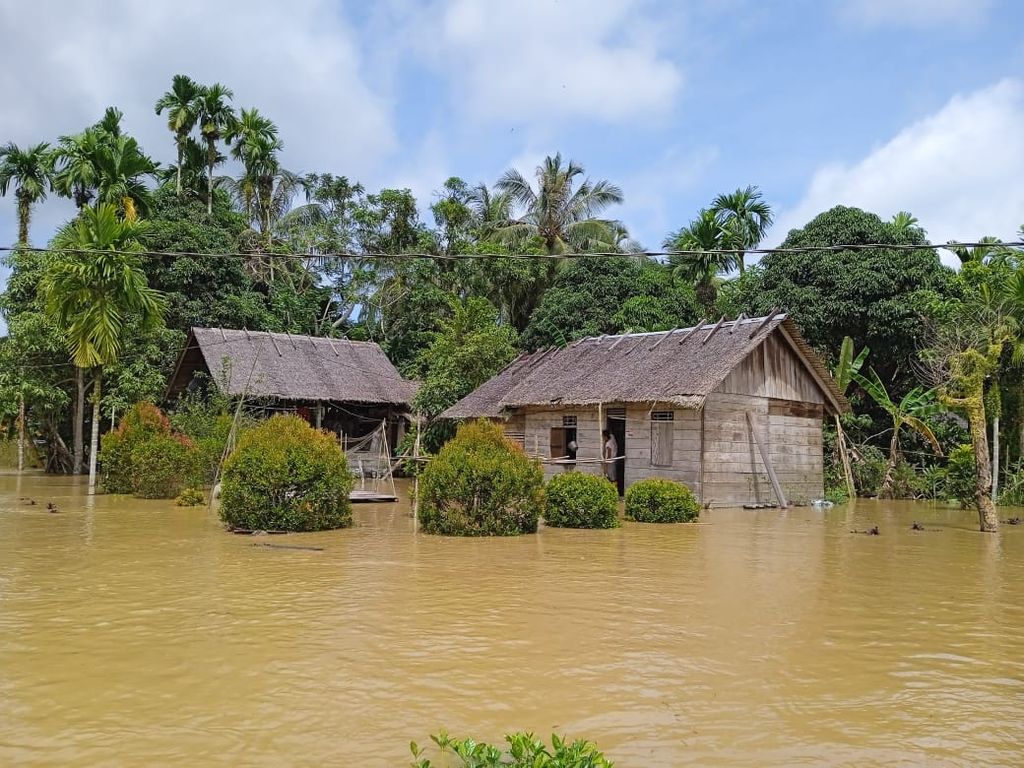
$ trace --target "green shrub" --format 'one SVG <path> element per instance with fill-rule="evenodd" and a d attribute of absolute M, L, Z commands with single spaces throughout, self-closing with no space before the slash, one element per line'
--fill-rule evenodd
<path fill-rule="evenodd" d="M 529 459 L 520 447 L 508 440 L 500 427 L 487 421 L 481 420 L 462 425 L 453 439 L 430 461 L 422 472 L 420 484 L 420 521 L 424 532 L 445 535 L 475 536 L 514 535 L 535 532 L 543 505 L 543 473 L 538 463 Z"/>
<path fill-rule="evenodd" d="M 883 480 L 887 461 L 884 453 L 875 446 L 858 446 L 851 460 L 851 467 L 858 496 L 866 497 L 877 496 Z"/>
<path fill-rule="evenodd" d="M 603 755 L 594 744 L 584 740 L 568 741 L 553 735 L 550 749 L 530 733 L 516 733 L 505 736 L 506 746 L 495 746 L 469 739 L 454 739 L 444 732 L 430 738 L 438 747 L 442 757 L 456 757 L 461 768 L 612 768 L 612 764 Z M 426 751 L 413 742 L 410 746 L 414 759 L 413 768 L 435 768 L 435 764 L 424 756 Z M 448 760 L 444 765 L 455 765 Z"/>
<path fill-rule="evenodd" d="M 544 520 L 548 525 L 556 527 L 581 528 L 614 528 L 619 526 L 618 515 L 618 491 L 616 486 L 605 478 L 576 471 L 571 471 L 553 476 L 545 488 Z"/>
<path fill-rule="evenodd" d="M 141 498 L 174 498 L 187 486 L 192 484 L 195 476 L 195 446 L 183 436 L 169 434 L 152 436 L 134 446 L 131 455 L 131 490 L 134 495 Z"/>
<path fill-rule="evenodd" d="M 928 465 L 921 471 L 920 476 L 921 497 L 933 500 L 942 500 L 946 499 L 947 472 L 945 468 L 937 465 Z"/>
<path fill-rule="evenodd" d="M 348 469 L 344 453 L 329 434 L 313 429 L 301 417 L 278 415 L 245 433 L 225 463 L 222 482 L 219 513 L 222 520 L 231 527 L 252 530 L 312 531 L 348 527 L 353 523 L 349 495 L 355 481 Z"/>
<path fill-rule="evenodd" d="M 638 522 L 665 523 L 690 522 L 696 519 L 700 512 L 700 504 L 688 487 L 681 483 L 661 478 L 649 478 L 634 483 L 627 491 L 625 501 L 625 517 Z"/>
<path fill-rule="evenodd" d="M 1000 490 L 998 501 L 1000 505 L 1011 506 L 1024 506 L 1024 459 L 1021 459 L 1007 471 L 1001 491 Z"/>
<path fill-rule="evenodd" d="M 203 505 L 205 501 L 205 497 L 202 491 L 194 487 L 190 487 L 183 490 L 176 500 L 178 506 L 187 507 Z"/>
<path fill-rule="evenodd" d="M 927 498 L 930 492 L 925 486 L 925 481 L 922 475 L 914 465 L 904 461 L 899 461 L 896 466 L 893 475 L 893 482 L 892 499 L 914 499 Z"/>
<path fill-rule="evenodd" d="M 957 499 L 964 510 L 974 502 L 976 479 L 975 458 L 972 446 L 968 445 L 959 445 L 950 452 L 946 470 L 946 498 Z"/>
<path fill-rule="evenodd" d="M 140 402 L 131 408 L 124 416 L 116 429 L 103 436 L 98 457 L 103 473 L 103 488 L 108 493 L 133 493 L 134 478 L 133 458 L 136 448 L 142 443 L 154 437 L 171 435 L 172 431 L 170 423 L 161 410 L 150 402 Z"/>

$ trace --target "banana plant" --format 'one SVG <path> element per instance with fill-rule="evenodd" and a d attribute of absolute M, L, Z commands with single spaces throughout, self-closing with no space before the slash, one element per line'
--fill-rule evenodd
<path fill-rule="evenodd" d="M 854 355 L 854 344 L 851 337 L 847 336 L 843 339 L 837 364 L 833 372 L 835 381 L 841 393 L 845 395 L 848 390 L 854 375 L 858 374 L 870 352 L 868 347 L 863 347 L 858 354 Z M 836 438 L 848 494 L 851 498 L 855 496 L 856 491 L 846 443 L 846 437 L 839 414 L 835 414 Z"/>
<path fill-rule="evenodd" d="M 905 427 L 921 435 L 930 443 L 937 454 L 942 455 L 941 447 L 927 419 L 938 411 L 939 407 L 934 390 L 915 387 L 908 392 L 897 402 L 892 399 L 877 372 L 872 368 L 868 377 L 855 372 L 852 377 L 868 394 L 892 419 L 893 428 L 888 461 L 879 495 L 883 498 L 891 498 L 893 493 L 894 473 L 900 456 L 900 431 Z"/>

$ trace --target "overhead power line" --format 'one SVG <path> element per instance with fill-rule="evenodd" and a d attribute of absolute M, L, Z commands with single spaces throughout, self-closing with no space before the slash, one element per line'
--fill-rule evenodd
<path fill-rule="evenodd" d="M 311 261 L 318 260 L 407 260 L 422 259 L 442 261 L 501 259 L 513 259 L 538 261 L 588 258 L 593 257 L 608 258 L 693 256 L 759 254 L 859 251 L 882 249 L 893 251 L 947 250 L 953 252 L 959 249 L 976 248 L 1023 248 L 1024 240 L 1006 242 L 953 242 L 923 245 L 906 244 L 867 243 L 740 249 L 692 249 L 650 250 L 630 252 L 614 252 L 598 251 L 562 254 L 486 253 L 439 254 L 423 252 L 383 253 L 379 252 L 275 253 L 209 252 L 93 249 L 89 248 L 50 248 L 26 246 L 0 246 L 0 252 L 26 251 L 35 253 L 54 252 L 81 254 L 105 253 L 145 257 L 196 258 L 228 258 L 245 260 L 262 259 Z"/>

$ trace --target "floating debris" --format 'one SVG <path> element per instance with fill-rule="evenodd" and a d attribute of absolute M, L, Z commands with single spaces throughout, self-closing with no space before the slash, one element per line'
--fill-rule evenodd
<path fill-rule="evenodd" d="M 833 502 L 829 500 L 825 499 L 815 499 L 810 501 L 810 506 L 815 507 L 813 508 L 828 509 L 832 508 L 835 506 Z"/>
<path fill-rule="evenodd" d="M 880 531 L 877 525 L 869 529 L 865 530 L 851 530 L 850 533 L 857 534 L 871 535 L 876 536 L 880 535 Z"/>
<path fill-rule="evenodd" d="M 911 530 L 918 531 L 924 531 L 925 529 L 924 525 L 916 521 L 914 521 L 911 526 Z"/>
<path fill-rule="evenodd" d="M 1014 526 L 1024 524 L 1024 521 L 1020 516 L 1011 518 L 1001 521 L 1005 524 Z"/>
<path fill-rule="evenodd" d="M 36 504 L 37 503 L 34 499 L 26 497 L 21 497 L 20 501 L 26 504 L 31 506 Z"/>
<path fill-rule="evenodd" d="M 295 545 L 267 543 L 256 543 L 251 546 L 257 547 L 261 547 L 277 549 L 283 549 L 305 551 L 324 551 L 324 547 Z"/>
<path fill-rule="evenodd" d="M 46 507 L 48 511 L 52 513 L 56 513 L 60 511 L 56 504 L 52 502 L 48 502 Z"/>

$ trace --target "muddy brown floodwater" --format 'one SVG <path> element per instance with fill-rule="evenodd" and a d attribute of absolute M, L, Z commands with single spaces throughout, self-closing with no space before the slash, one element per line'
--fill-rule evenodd
<path fill-rule="evenodd" d="M 516 539 L 460 540 L 414 535 L 406 505 L 357 506 L 354 530 L 261 539 L 226 534 L 208 511 L 103 495 L 90 502 L 73 480 L 0 475 L 0 766 L 405 766 L 408 742 L 441 729 L 491 740 L 515 728 L 593 738 L 621 768 L 676 766 L 1024 766 L 1024 526 L 982 536 L 971 513 L 923 504 L 863 502 L 829 511 L 712 511 L 697 525 L 627 525 L 616 531 L 549 530 Z M 266 542 L 323 548 L 319 550 L 259 547 Z M 878 524 L 880 537 L 849 533 Z M 910 531 L 915 519 L 929 530 Z"/>

